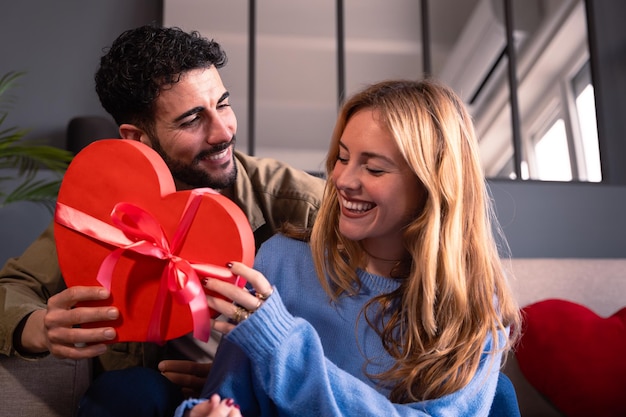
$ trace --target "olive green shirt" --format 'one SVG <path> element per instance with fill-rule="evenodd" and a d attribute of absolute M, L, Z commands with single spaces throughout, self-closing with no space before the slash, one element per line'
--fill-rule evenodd
<path fill-rule="evenodd" d="M 324 180 L 291 167 L 273 159 L 252 157 L 236 152 L 236 163 L 238 171 L 233 200 L 247 216 L 254 234 L 256 247 L 273 235 L 285 221 L 306 227 L 311 226 L 318 212 L 324 187 Z M 27 316 L 37 309 L 45 309 L 48 298 L 66 288 L 59 268 L 52 223 L 26 250 L 19 258 L 10 258 L 0 272 L 0 354 L 21 356 L 27 359 L 35 359 L 37 355 L 30 356 L 22 355 L 15 348 L 13 341 L 16 330 Z M 109 351 L 95 361 L 95 371 L 125 368 L 131 366 L 156 367 L 159 361 L 174 355 L 167 343 L 162 346 L 151 343 L 118 343 L 110 345 Z"/>

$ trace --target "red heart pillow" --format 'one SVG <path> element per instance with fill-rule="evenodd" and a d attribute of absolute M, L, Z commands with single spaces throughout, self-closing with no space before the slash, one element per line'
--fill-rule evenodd
<path fill-rule="evenodd" d="M 626 402 L 624 396 L 626 392 L 626 306 L 608 318 L 601 317 L 586 307 L 566 300 L 549 299 L 522 308 L 524 321 L 522 337 L 516 351 L 516 355 L 521 371 L 529 382 L 564 414 L 571 417 L 576 416 L 626 416 Z"/>
<path fill-rule="evenodd" d="M 58 196 L 55 217 L 55 237 L 60 268 L 67 285 L 110 286 L 112 296 L 107 300 L 88 305 L 116 305 L 120 311 L 120 319 L 103 325 L 116 327 L 118 337 L 113 341 L 153 341 L 160 342 L 178 337 L 193 331 L 197 338 L 207 341 L 210 331 L 210 316 L 216 316 L 208 308 L 200 280 L 209 277 L 229 280 L 243 286 L 246 282 L 233 276 L 225 266 L 228 261 L 239 261 L 251 266 L 254 256 L 254 239 L 246 216 L 232 201 L 212 190 L 200 189 L 177 192 L 169 170 L 156 151 L 136 141 L 119 139 L 107 139 L 94 142 L 78 153 L 67 170 Z M 104 324 L 90 323 L 89 327 L 98 327 Z"/>

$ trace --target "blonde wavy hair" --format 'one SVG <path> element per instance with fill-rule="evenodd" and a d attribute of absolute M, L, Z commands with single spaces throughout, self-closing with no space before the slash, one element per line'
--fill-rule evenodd
<path fill-rule="evenodd" d="M 509 289 L 491 226 L 496 226 L 477 149 L 477 142 L 472 121 L 463 103 L 451 89 L 431 80 L 419 81 L 398 80 L 377 83 L 352 96 L 343 106 L 337 121 L 326 160 L 326 170 L 329 177 L 339 156 L 339 141 L 350 118 L 363 108 L 376 110 L 381 124 L 388 129 L 401 153 L 427 192 L 423 210 L 404 230 L 403 241 L 410 258 L 399 279 L 401 283 L 399 290 L 372 299 L 363 313 L 380 336 L 385 349 L 396 361 L 391 368 L 372 377 L 391 389 L 390 400 L 400 403 L 419 401 L 441 397 L 465 386 L 477 370 L 487 336 L 491 334 L 498 349 L 505 351 L 512 347 L 520 320 L 519 309 Z M 359 243 L 343 238 L 338 229 L 339 206 L 336 188 L 328 181 L 323 202 L 310 235 L 310 242 L 319 280 L 334 301 L 343 294 L 356 294 L 361 286 L 355 270 L 363 266 L 366 255 Z M 513 330 L 505 345 L 498 346 L 498 332 L 504 332 L 509 327 Z M 375 318 L 368 312 L 375 306 Z"/>

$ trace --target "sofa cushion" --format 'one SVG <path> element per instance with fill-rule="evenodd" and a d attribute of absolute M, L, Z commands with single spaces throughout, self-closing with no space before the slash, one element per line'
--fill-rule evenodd
<path fill-rule="evenodd" d="M 91 361 L 86 359 L 80 360 L 60 359 L 50 356 L 36 361 L 26 360 L 16 357 L 0 356 L 0 389 L 2 401 L 2 408 L 0 415 L 5 416 L 36 417 L 71 417 L 76 415 L 78 403 L 81 397 L 86 390 L 91 380 Z"/>
<path fill-rule="evenodd" d="M 626 387 L 626 306 L 608 317 L 602 317 L 586 307 L 570 301 L 559 299 L 547 299 L 522 308 L 524 320 L 521 339 L 516 351 L 516 355 L 520 369 L 529 382 L 567 416 L 626 416 L 626 403 L 623 398 Z"/>
<path fill-rule="evenodd" d="M 113 138 L 119 138 L 119 132 L 117 124 L 108 117 L 100 116 L 78 116 L 71 119 L 68 124 L 66 133 L 67 149 L 76 154 L 95 140 Z"/>

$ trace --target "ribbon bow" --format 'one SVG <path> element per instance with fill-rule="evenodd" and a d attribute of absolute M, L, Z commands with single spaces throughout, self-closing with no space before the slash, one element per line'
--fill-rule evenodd
<path fill-rule="evenodd" d="M 195 338 L 206 342 L 210 335 L 210 316 L 208 307 L 198 275 L 227 280 L 233 277 L 229 269 L 215 265 L 192 263 L 178 256 L 179 251 L 201 203 L 203 194 L 216 192 L 210 189 L 194 189 L 190 194 L 185 208 L 171 241 L 169 241 L 161 225 L 150 213 L 138 206 L 125 202 L 117 203 L 111 213 L 112 226 L 78 210 L 58 202 L 54 220 L 58 223 L 88 236 L 117 247 L 101 263 L 96 279 L 109 290 L 115 266 L 125 251 L 131 251 L 168 262 L 161 275 L 161 282 L 155 305 L 152 312 L 146 341 L 162 343 L 161 320 L 168 292 L 172 293 L 175 300 L 180 303 L 189 305 L 193 321 L 193 334 Z"/>

